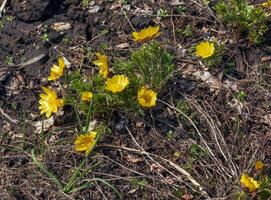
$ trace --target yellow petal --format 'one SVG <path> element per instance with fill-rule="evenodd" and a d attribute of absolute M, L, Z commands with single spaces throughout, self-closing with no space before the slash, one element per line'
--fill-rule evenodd
<path fill-rule="evenodd" d="M 58 66 L 63 69 L 65 66 L 64 58 L 62 56 L 58 58 Z"/>
<path fill-rule="evenodd" d="M 154 27 L 150 26 L 147 28 L 143 29 L 138 32 L 134 32 L 132 33 L 133 39 L 136 42 L 148 41 L 157 37 L 157 35 L 158 37 L 160 33 L 159 31 L 160 27 L 158 26 Z"/>
<path fill-rule="evenodd" d="M 262 161 L 258 161 L 255 163 L 255 167 L 254 167 L 256 171 L 259 171 L 263 169 L 264 167 L 264 163 Z"/>
<path fill-rule="evenodd" d="M 212 43 L 207 41 L 205 42 L 200 42 L 196 47 L 196 54 L 198 57 L 207 58 L 213 55 L 215 50 L 214 43 Z"/>
<path fill-rule="evenodd" d="M 156 104 L 157 97 L 157 93 L 150 89 L 145 86 L 144 86 L 140 89 L 139 89 L 137 97 L 138 99 L 138 101 L 141 106 L 149 108 L 155 106 Z"/>
<path fill-rule="evenodd" d="M 240 181 L 241 185 L 242 183 L 244 187 L 245 186 L 250 192 L 254 192 L 256 190 L 260 187 L 260 184 L 255 180 L 251 177 L 246 174 L 242 174 Z"/>
<path fill-rule="evenodd" d="M 87 92 L 82 92 L 81 97 L 82 101 L 90 102 L 91 100 L 93 95 L 92 92 L 85 91 Z"/>
<path fill-rule="evenodd" d="M 46 113 L 45 114 L 48 119 L 50 117 L 52 113 L 56 113 L 58 109 L 58 108 L 62 107 L 64 103 L 62 99 L 57 98 L 57 96 L 56 92 L 49 88 L 43 87 L 42 88 L 44 92 L 43 94 L 40 94 L 41 99 L 39 101 L 40 107 L 39 105 L 40 113 L 42 114 Z"/>
<path fill-rule="evenodd" d="M 106 83 L 105 89 L 110 91 L 114 93 L 117 93 L 122 91 L 128 86 L 129 82 L 128 77 L 127 77 L 123 75 L 115 75 L 111 78 L 107 79 L 105 85 Z"/>

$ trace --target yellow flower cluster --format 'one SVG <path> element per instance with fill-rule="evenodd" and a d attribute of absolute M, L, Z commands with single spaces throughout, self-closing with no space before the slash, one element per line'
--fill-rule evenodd
<path fill-rule="evenodd" d="M 267 1 L 260 4 L 262 7 L 269 8 L 271 7 L 271 0 L 267 0 Z"/>
<path fill-rule="evenodd" d="M 96 132 L 93 131 L 86 134 L 82 134 L 78 136 L 77 137 L 74 143 L 75 147 L 75 150 L 78 152 L 85 152 L 86 156 L 87 155 L 91 152 L 95 145 L 97 140 L 96 141 L 97 132 Z"/>
<path fill-rule="evenodd" d="M 84 92 L 82 92 L 81 97 L 82 101 L 89 102 L 90 102 L 93 96 L 93 93 L 88 91 Z"/>
<path fill-rule="evenodd" d="M 127 87 L 129 83 L 129 78 L 124 75 L 115 75 L 111 78 L 108 78 L 106 81 L 105 86 L 106 84 L 105 89 L 112 92 L 112 93 L 116 93 L 121 92 Z M 149 108 L 155 106 L 156 104 L 157 97 L 157 93 L 150 89 L 145 86 L 144 86 L 138 90 L 138 94 L 137 97 L 138 101 L 141 106 Z"/>
<path fill-rule="evenodd" d="M 109 70 L 108 67 L 108 57 L 105 55 L 101 54 L 98 52 L 97 51 L 96 55 L 98 59 L 94 61 L 93 60 L 93 64 L 94 64 L 99 67 L 99 75 L 103 77 L 103 78 L 107 78 Z"/>
<path fill-rule="evenodd" d="M 138 99 L 139 104 L 144 107 L 148 107 L 147 108 L 155 106 L 156 104 L 157 97 L 157 93 L 153 91 L 154 90 L 148 88 L 145 86 L 144 86 L 140 89 L 139 89 L 137 97 Z"/>
<path fill-rule="evenodd" d="M 51 69 L 50 74 L 49 78 L 48 76 L 48 81 L 57 80 L 63 75 L 63 73 L 65 66 L 64 59 L 63 57 L 59 57 L 58 60 L 58 65 L 56 65 L 54 64 Z"/>
<path fill-rule="evenodd" d="M 159 33 L 160 27 L 158 26 L 154 27 L 150 26 L 147 28 L 143 29 L 138 32 L 134 32 L 132 33 L 133 39 L 136 42 L 143 42 L 148 41 L 155 38 L 160 35 L 160 31 Z"/>
<path fill-rule="evenodd" d="M 240 183 L 250 191 L 248 192 L 253 192 L 259 188 L 260 186 L 260 184 L 255 180 L 251 177 L 244 173 L 243 173 L 240 180 Z"/>
<path fill-rule="evenodd" d="M 126 76 L 122 75 L 115 75 L 111 78 L 109 78 L 107 79 L 105 85 L 106 83 L 105 89 L 111 91 L 112 93 L 116 93 L 121 92 L 128 86 L 129 82 L 128 78 Z"/>
<path fill-rule="evenodd" d="M 244 173 L 241 175 L 240 182 L 243 187 L 247 188 L 249 192 L 253 192 L 260 188 L 261 184 L 261 183 L 257 181 L 252 177 L 251 178 L 248 174 Z M 264 163 L 261 161 L 256 161 L 254 167 L 255 171 L 258 172 L 262 170 L 263 170 L 264 166 Z"/>
<path fill-rule="evenodd" d="M 56 113 L 59 107 L 60 109 L 63 105 L 64 104 L 62 99 L 58 98 L 56 92 L 51 89 L 47 87 L 42 87 L 44 93 L 40 94 L 40 98 L 39 103 L 40 104 L 39 109 L 41 110 L 41 114 L 45 114 L 48 119 L 50 117 L 52 113 Z"/>
<path fill-rule="evenodd" d="M 197 45 L 196 46 L 196 54 L 197 56 L 202 58 L 205 59 L 212 56 L 214 54 L 215 48 L 214 43 L 207 41 L 203 42 L 201 42 Z"/>
<path fill-rule="evenodd" d="M 256 171 L 261 171 L 264 167 L 264 163 L 261 161 L 256 161 L 255 166 L 254 167 Z"/>
<path fill-rule="evenodd" d="M 97 59 L 92 62 L 99 68 L 99 75 L 105 79 L 105 89 L 113 93 L 118 93 L 123 91 L 129 85 L 129 81 L 128 77 L 123 74 L 115 75 L 108 79 L 109 70 L 108 57 L 105 55 L 98 52 L 94 54 L 96 55 Z M 57 112 L 59 108 L 63 107 L 64 103 L 63 99 L 58 98 L 55 91 L 48 87 L 42 87 L 44 93 L 40 94 L 39 107 L 41 114 L 45 114 L 48 119 L 52 114 Z M 94 147 L 97 141 L 97 132 L 92 131 L 86 134 L 82 134 L 77 137 L 74 143 L 76 152 L 85 152 L 87 156 Z M 155 106 L 157 98 L 157 93 L 151 89 L 146 86 L 142 86 L 138 91 L 137 96 L 138 103 L 143 107 L 149 108 Z M 160 26 L 154 27 L 151 26 L 138 32 L 133 32 L 132 34 L 135 42 L 144 42 L 152 39 L 156 37 L 160 34 L 159 30 Z M 46 79 L 49 81 L 57 80 L 63 75 L 65 66 L 64 58 L 59 56 L 58 60 L 58 64 L 54 64 L 51 68 L 49 77 Z M 93 93 L 89 91 L 85 91 L 81 93 L 81 100 L 85 102 L 90 102 L 93 97 Z"/>

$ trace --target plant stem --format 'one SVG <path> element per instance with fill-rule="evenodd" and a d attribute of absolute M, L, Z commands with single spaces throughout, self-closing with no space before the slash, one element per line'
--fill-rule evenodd
<path fill-rule="evenodd" d="M 88 133 L 90 122 L 91 117 L 90 119 L 92 104 L 92 100 L 89 105 L 87 116 L 86 122 L 86 126 L 85 133 Z"/>
<path fill-rule="evenodd" d="M 64 188 L 64 190 L 63 188 L 64 193 L 68 193 L 72 188 L 75 183 L 76 183 L 76 179 L 82 167 L 85 163 L 87 159 L 89 154 L 87 154 L 84 159 L 79 166 L 74 172 L 69 180 L 67 184 Z"/>

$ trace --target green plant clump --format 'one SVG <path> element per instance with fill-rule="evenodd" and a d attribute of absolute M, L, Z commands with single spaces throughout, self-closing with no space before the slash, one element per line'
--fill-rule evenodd
<path fill-rule="evenodd" d="M 174 67 L 172 60 L 173 60 L 173 56 L 166 52 L 166 50 L 160 46 L 158 42 L 153 42 L 148 44 L 144 44 L 141 48 L 133 52 L 129 60 L 121 60 L 115 63 L 114 68 L 118 73 L 122 73 L 128 75 L 132 85 L 135 87 L 139 87 L 139 85 L 147 85 L 157 91 L 161 90 L 164 86 L 165 82 L 172 74 Z"/>
<path fill-rule="evenodd" d="M 216 4 L 215 9 L 218 16 L 221 19 L 231 28 L 234 30 L 235 38 L 237 41 L 243 33 L 247 33 L 249 40 L 253 43 L 259 43 L 262 41 L 263 35 L 267 30 L 267 16 L 264 10 L 260 7 L 254 6 L 249 4 L 247 0 L 223 0 Z"/>
<path fill-rule="evenodd" d="M 118 60 L 114 63 L 112 63 L 114 74 L 123 74 L 129 78 L 129 86 L 121 93 L 114 94 L 105 90 L 104 85 L 104 81 L 102 77 L 98 75 L 93 77 L 87 81 L 83 81 L 85 78 L 78 72 L 71 73 L 65 77 L 66 82 L 70 85 L 70 89 L 67 93 L 65 103 L 71 105 L 77 109 L 86 112 L 87 114 L 89 105 L 80 100 L 80 94 L 85 91 L 91 91 L 95 94 L 92 99 L 91 112 L 92 116 L 98 116 L 103 118 L 109 115 L 112 111 L 121 109 L 127 112 L 141 111 L 136 99 L 137 97 L 137 91 L 143 86 L 147 86 L 158 92 L 162 90 L 166 82 L 173 72 L 174 68 L 173 61 L 172 63 L 173 56 L 166 52 L 166 50 L 160 46 L 158 42 L 154 42 L 142 45 L 140 48 L 132 53 L 130 58 L 123 60 Z"/>

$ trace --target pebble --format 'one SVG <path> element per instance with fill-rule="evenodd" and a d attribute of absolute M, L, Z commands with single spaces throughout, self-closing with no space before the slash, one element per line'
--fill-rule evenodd
<path fill-rule="evenodd" d="M 91 14 L 97 13 L 97 12 L 101 10 L 100 6 L 94 6 L 90 8 L 89 8 L 88 12 Z"/>
<path fill-rule="evenodd" d="M 64 31 L 69 30 L 73 27 L 72 26 L 70 23 L 66 22 L 56 22 L 50 27 L 53 29 L 58 32 L 60 31 Z"/>

